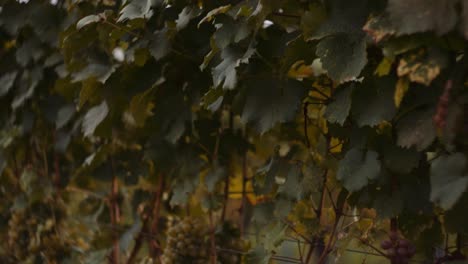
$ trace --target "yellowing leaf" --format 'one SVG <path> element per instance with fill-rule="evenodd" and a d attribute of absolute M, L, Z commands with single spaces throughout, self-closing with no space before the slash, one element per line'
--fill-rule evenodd
<path fill-rule="evenodd" d="M 393 59 L 393 58 L 384 57 L 377 67 L 374 73 L 376 75 L 380 77 L 383 76 L 388 75 L 391 69 L 392 64 L 394 60 Z"/>
<path fill-rule="evenodd" d="M 421 50 L 416 53 L 411 54 L 404 57 L 400 60 L 398 65 L 397 72 L 398 76 L 408 76 L 410 81 L 419 83 L 423 84 L 427 86 L 439 75 L 441 69 L 445 64 L 445 58 L 439 54 L 432 54 Z"/>
<path fill-rule="evenodd" d="M 330 143 L 330 152 L 333 153 L 340 153 L 342 151 L 342 147 L 343 145 L 341 141 L 337 138 L 332 137 Z"/>
<path fill-rule="evenodd" d="M 409 86 L 409 80 L 406 78 L 400 78 L 397 82 L 394 97 L 395 106 L 398 107 L 399 107 L 401 103 L 404 96 L 408 90 Z"/>
<path fill-rule="evenodd" d="M 299 79 L 304 78 L 310 77 L 314 75 L 314 73 L 313 69 L 309 65 L 305 65 L 303 60 L 302 60 L 294 63 L 290 68 L 288 72 L 288 77 L 293 78 Z"/>
<path fill-rule="evenodd" d="M 136 95 L 131 100 L 128 110 L 124 114 L 124 120 L 129 124 L 138 127 L 142 127 L 144 124 L 147 118 L 151 116 L 154 105 L 151 101 L 152 97 L 151 96 L 153 89 L 149 89 L 144 92 Z"/>

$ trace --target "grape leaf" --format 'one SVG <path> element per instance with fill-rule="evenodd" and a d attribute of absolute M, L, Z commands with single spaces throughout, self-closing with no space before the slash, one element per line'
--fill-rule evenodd
<path fill-rule="evenodd" d="M 338 169 L 336 178 L 341 181 L 343 185 L 347 190 L 351 192 L 358 191 L 367 185 L 369 180 L 377 179 L 380 173 L 381 167 L 380 163 L 378 159 L 378 154 L 374 151 L 370 150 L 366 152 L 357 148 L 353 148 L 347 152 L 343 160 L 340 161 Z"/>
<path fill-rule="evenodd" d="M 393 193 L 392 195 L 384 194 L 380 194 L 375 198 L 373 207 L 375 208 L 377 212 L 379 217 L 383 219 L 398 216 L 401 212 L 403 208 L 403 201 L 401 195 L 398 193 Z"/>
<path fill-rule="evenodd" d="M 76 108 L 74 104 L 69 104 L 64 106 L 57 112 L 57 116 L 55 122 L 57 130 L 58 129 L 59 129 L 66 125 L 73 116 Z"/>
<path fill-rule="evenodd" d="M 431 201 L 432 201 L 440 205 L 443 209 L 447 210 L 451 208 L 466 190 L 468 183 L 468 176 L 466 172 L 467 166 L 467 159 L 465 155 L 460 152 L 449 155 L 444 155 L 439 157 L 432 162 L 430 175 L 431 181 Z"/>
<path fill-rule="evenodd" d="M 279 190 L 278 188 L 278 193 L 287 198 L 290 200 L 295 200 L 300 198 L 300 193 L 297 191 L 301 189 L 301 182 L 302 174 L 301 169 L 297 166 L 290 166 L 289 171 L 286 177 L 285 182 L 284 184 L 280 185 Z"/>
<path fill-rule="evenodd" d="M 241 118 L 245 122 L 253 122 L 260 133 L 264 133 L 279 123 L 290 121 L 295 117 L 296 113 L 300 106 L 302 98 L 306 91 L 298 81 L 288 79 L 284 80 L 281 80 L 274 77 L 265 77 L 261 78 L 250 79 L 246 81 L 246 89 L 247 98 L 243 109 Z"/>
<path fill-rule="evenodd" d="M 396 26 L 398 34 L 410 34 L 419 32 L 434 31 L 440 35 L 447 33 L 453 29 L 457 21 L 457 14 L 455 6 L 457 1 L 451 0 L 389 0 L 387 10 L 390 16 L 392 24 Z"/>
<path fill-rule="evenodd" d="M 190 21 L 191 20 L 196 17 L 200 15 L 202 10 L 194 6 L 186 6 L 181 12 L 180 14 L 179 12 L 178 18 L 176 21 L 176 26 L 177 30 L 180 30 L 186 27 Z"/>
<path fill-rule="evenodd" d="M 153 106 L 152 99 L 152 93 L 153 89 L 150 88 L 143 92 L 133 96 L 131 100 L 128 108 L 124 114 L 124 120 L 129 124 L 138 127 L 143 127 L 145 123 L 146 119 L 152 115 L 152 110 Z"/>
<path fill-rule="evenodd" d="M 237 43 L 242 40 L 246 38 L 250 33 L 250 29 L 247 23 L 242 21 L 238 22 L 226 16 L 222 16 L 223 19 L 216 19 L 217 24 L 216 25 L 217 31 L 213 34 L 213 38 L 216 45 L 220 50 L 222 50 L 229 46 L 232 43 Z M 217 23 L 221 21 L 223 23 Z"/>
<path fill-rule="evenodd" d="M 338 0 L 332 0 L 328 2 L 330 11 L 327 18 L 317 31 L 310 39 L 318 39 L 337 34 L 343 34 L 358 35 L 362 34 L 362 28 L 368 16 L 369 10 L 369 4 L 367 0 L 359 0 L 350 2 Z"/>
<path fill-rule="evenodd" d="M 271 253 L 261 246 L 257 246 L 246 255 L 245 260 L 246 264 L 268 264 L 270 263 L 270 259 L 272 255 Z"/>
<path fill-rule="evenodd" d="M 397 141 L 398 145 L 403 147 L 408 148 L 415 145 L 417 150 L 420 151 L 428 147 L 432 143 L 436 136 L 435 129 L 433 125 L 432 119 L 433 113 L 433 109 L 427 109 L 423 110 L 419 110 L 411 112 L 404 117 L 398 122 L 397 127 Z"/>
<path fill-rule="evenodd" d="M 413 148 L 409 149 L 399 147 L 393 144 L 389 143 L 384 146 L 383 155 L 383 162 L 388 169 L 395 173 L 402 174 L 407 174 L 411 172 L 415 168 L 419 165 L 420 158 L 420 153 L 414 150 Z"/>
<path fill-rule="evenodd" d="M 153 14 L 151 7 L 157 5 L 155 4 L 159 4 L 160 0 L 132 0 L 127 2 L 129 3 L 121 10 L 120 15 L 117 22 L 121 22 L 126 20 L 130 20 L 138 18 L 143 18 L 147 19 L 151 17 Z"/>
<path fill-rule="evenodd" d="M 171 46 L 167 34 L 167 28 L 164 28 L 164 29 L 154 32 L 153 37 L 152 37 L 149 49 L 151 55 L 157 60 L 158 60 L 169 54 Z"/>
<path fill-rule="evenodd" d="M 77 22 L 76 27 L 78 30 L 82 28 L 87 25 L 98 22 L 102 19 L 101 18 L 99 15 L 89 15 L 85 17 L 84 17 Z"/>
<path fill-rule="evenodd" d="M 0 77 L 0 97 L 6 95 L 13 85 L 17 75 L 17 71 L 15 71 L 7 73 Z"/>
<path fill-rule="evenodd" d="M 349 114 L 351 107 L 351 95 L 355 86 L 354 82 L 350 84 L 345 86 L 337 90 L 333 97 L 334 101 L 327 105 L 324 116 L 329 122 L 333 123 L 337 123 L 343 125 Z"/>
<path fill-rule="evenodd" d="M 95 63 L 91 63 L 79 71 L 72 74 L 72 81 L 75 82 L 80 82 L 85 80 L 89 78 L 96 78 L 99 82 L 103 83 L 107 82 L 106 81 L 111 75 L 115 70 L 115 66 L 106 65 L 102 64 Z"/>
<path fill-rule="evenodd" d="M 316 53 L 320 58 L 323 65 L 323 68 L 327 70 L 329 76 L 334 80 L 338 82 L 346 81 L 358 76 L 366 64 L 367 60 L 366 43 L 365 39 L 362 35 L 356 35 L 339 34 L 330 36 L 323 39 L 318 43 Z"/>
<path fill-rule="evenodd" d="M 248 51 L 243 52 L 236 48 L 232 47 L 228 47 L 221 52 L 221 63 L 212 69 L 213 82 L 215 86 L 223 85 L 223 88 L 228 89 L 234 89 L 237 84 L 237 73 L 236 68 L 242 63 L 246 63 L 255 51 L 253 48 L 248 48 Z"/>
<path fill-rule="evenodd" d="M 98 125 L 105 119 L 108 114 L 109 110 L 106 101 L 104 101 L 99 105 L 95 106 L 88 110 L 88 111 L 84 117 L 82 125 L 82 131 L 85 137 L 91 136 L 94 132 Z"/>
<path fill-rule="evenodd" d="M 393 117 L 396 111 L 395 104 L 394 106 L 393 98 L 395 87 L 395 81 L 389 77 L 385 77 L 365 83 L 361 86 L 357 87 L 354 92 L 353 97 L 352 116 L 359 126 L 373 126 L 377 125 L 383 121 L 390 121 Z"/>
<path fill-rule="evenodd" d="M 442 68 L 447 65 L 447 60 L 446 56 L 442 52 L 432 49 L 428 52 L 420 51 L 416 53 L 410 53 L 406 55 L 401 59 L 400 59 L 397 71 L 398 76 L 407 76 L 411 81 L 423 84 L 429 86 L 434 79 L 438 76 Z"/>

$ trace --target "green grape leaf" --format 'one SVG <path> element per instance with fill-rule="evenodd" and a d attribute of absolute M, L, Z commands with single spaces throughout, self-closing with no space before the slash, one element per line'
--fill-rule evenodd
<path fill-rule="evenodd" d="M 251 219 L 252 223 L 254 223 L 258 226 L 263 226 L 268 224 L 271 223 L 272 219 L 275 219 L 274 212 L 274 203 L 272 202 L 266 202 L 268 203 L 263 203 L 256 205 L 253 209 L 253 214 Z"/>
<path fill-rule="evenodd" d="M 340 34 L 323 38 L 317 45 L 316 53 L 322 62 L 323 68 L 327 70 L 329 76 L 334 80 L 338 82 L 342 82 L 350 80 L 353 78 L 358 77 L 367 62 L 366 42 L 364 37 L 361 35 L 355 35 Z"/>
<path fill-rule="evenodd" d="M 312 35 L 310 39 L 318 39 L 337 34 L 343 34 L 357 35 L 362 34 L 362 28 L 367 19 L 369 11 L 369 2 L 366 0 L 360 0 L 349 2 L 338 0 L 331 0 L 328 4 L 329 10 L 330 10 L 326 20 L 322 23 L 317 31 Z"/>
<path fill-rule="evenodd" d="M 270 263 L 270 259 L 272 255 L 270 251 L 269 253 L 265 248 L 261 246 L 257 246 L 246 255 L 245 259 L 245 263 L 248 264 L 268 264 Z"/>
<path fill-rule="evenodd" d="M 124 119 L 127 124 L 138 127 L 143 127 L 146 121 L 152 114 L 152 110 L 153 106 L 152 99 L 153 99 L 152 94 L 153 89 L 150 88 L 141 93 L 138 94 L 132 97 L 128 108 L 124 114 Z"/>
<path fill-rule="evenodd" d="M 411 112 L 405 116 L 398 122 L 397 127 L 397 141 L 398 145 L 407 148 L 415 146 L 418 151 L 424 150 L 426 148 L 431 144 L 436 137 L 436 134 L 432 119 L 433 113 L 433 109 L 427 109 L 425 110 L 419 110 Z"/>
<path fill-rule="evenodd" d="M 298 192 L 301 188 L 301 184 L 302 174 L 301 170 L 299 166 L 295 166 L 293 165 L 292 167 L 291 165 L 287 174 L 286 177 L 284 184 L 280 185 L 278 192 L 280 194 L 286 198 L 290 200 L 295 200 L 300 198 Z"/>
<path fill-rule="evenodd" d="M 108 114 L 109 110 L 106 101 L 101 101 L 103 102 L 99 105 L 95 106 L 88 110 L 88 111 L 84 117 L 82 125 L 82 131 L 84 136 L 87 137 L 93 135 L 94 131 L 95 131 L 99 124 L 101 124 Z"/>
<path fill-rule="evenodd" d="M 354 92 L 353 97 L 352 117 L 360 127 L 367 126 L 375 126 L 379 124 L 383 121 L 391 121 L 396 112 L 396 108 L 393 99 L 395 88 L 395 82 L 393 79 L 383 77 L 369 83 L 365 82 L 362 86 L 357 87 Z"/>
<path fill-rule="evenodd" d="M 254 123 L 258 131 L 263 134 L 279 123 L 287 122 L 293 120 L 301 104 L 301 101 L 306 91 L 300 82 L 291 79 L 281 80 L 274 77 L 260 77 L 246 80 L 246 94 L 247 98 L 244 105 L 241 118 L 245 123 Z"/>
<path fill-rule="evenodd" d="M 16 94 L 11 103 L 12 109 L 16 109 L 21 106 L 29 99 L 33 96 L 35 90 L 38 85 L 40 80 L 42 80 L 43 76 L 42 70 L 39 68 L 35 68 L 30 71 L 24 70 L 22 75 L 19 81 L 19 88 L 16 92 Z"/>
<path fill-rule="evenodd" d="M 216 165 L 212 167 L 206 175 L 205 178 L 205 182 L 207 189 L 209 192 L 213 192 L 215 189 L 216 184 L 227 176 L 227 172 L 225 168 L 218 165 Z"/>
<path fill-rule="evenodd" d="M 440 35 L 447 33 L 452 30 L 457 22 L 457 16 L 456 5 L 457 1 L 451 0 L 433 0 L 429 1 L 423 0 L 388 0 L 387 12 L 389 13 L 392 24 L 396 26 L 398 34 L 409 34 L 430 31 L 434 31 Z"/>
<path fill-rule="evenodd" d="M 17 71 L 13 71 L 5 74 L 0 77 L 0 97 L 1 97 L 7 94 L 10 89 L 12 88 L 17 75 Z"/>
<path fill-rule="evenodd" d="M 402 148 L 393 144 L 388 144 L 384 145 L 383 156 L 383 162 L 386 167 L 391 171 L 395 173 L 402 174 L 407 174 L 411 172 L 415 168 L 419 165 L 419 160 L 420 162 L 421 157 L 420 153 L 413 149 L 414 148 L 408 149 Z"/>
<path fill-rule="evenodd" d="M 329 104 L 327 106 L 325 111 L 324 116 L 329 122 L 333 123 L 337 123 L 343 125 L 349 114 L 351 107 L 352 99 L 351 101 L 352 95 L 355 85 L 356 84 L 352 83 L 347 85 L 346 85 L 337 90 L 333 97 L 334 100 Z"/>
<path fill-rule="evenodd" d="M 465 155 L 461 153 L 455 153 L 453 154 L 440 156 L 431 163 L 431 171 L 430 175 L 431 183 L 431 193 L 430 200 L 440 205 L 443 209 L 448 210 L 453 206 L 466 190 L 468 183 L 468 176 L 466 171 L 467 167 L 467 159 Z"/>
<path fill-rule="evenodd" d="M 180 12 L 182 13 L 179 13 L 177 21 L 176 19 L 176 24 L 177 30 L 180 30 L 186 27 L 192 19 L 200 15 L 202 10 L 198 8 L 195 6 L 187 6 Z"/>
<path fill-rule="evenodd" d="M 209 89 L 207 93 L 205 93 L 201 100 L 200 104 L 207 109 L 213 112 L 216 112 L 221 106 L 224 99 L 225 90 L 221 89 L 222 88 L 219 88 L 215 89 Z"/>
<path fill-rule="evenodd" d="M 381 170 L 381 166 L 379 161 L 377 152 L 370 150 L 366 152 L 357 148 L 353 148 L 347 152 L 343 160 L 340 161 L 338 169 L 336 178 L 341 181 L 343 185 L 348 191 L 353 192 L 358 191 L 367 185 L 369 180 L 374 180 L 378 178 Z"/>
<path fill-rule="evenodd" d="M 466 191 L 462 196 L 455 204 L 451 209 L 445 212 L 444 217 L 444 224 L 447 231 L 452 233 L 463 232 L 468 232 L 468 227 L 466 224 L 468 221 L 468 211 L 466 210 L 466 206 L 468 202 L 468 194 Z"/>
<path fill-rule="evenodd" d="M 400 194 L 398 193 L 394 193 L 391 195 L 379 193 L 377 197 L 375 198 L 373 207 L 375 208 L 379 217 L 383 219 L 388 218 L 395 217 L 399 215 L 402 211 L 403 209 L 403 200 Z"/>
<path fill-rule="evenodd" d="M 171 49 L 171 44 L 167 35 L 167 28 L 164 28 L 164 29 L 157 31 L 153 34 L 149 48 L 150 54 L 157 60 L 158 60 L 168 55 Z"/>
<path fill-rule="evenodd" d="M 68 104 L 59 109 L 59 110 L 57 113 L 57 117 L 55 121 L 56 128 L 59 129 L 66 125 L 71 119 L 75 113 L 76 108 L 74 104 Z"/>
<path fill-rule="evenodd" d="M 318 30 L 320 26 L 326 18 L 325 7 L 316 3 L 314 4 L 310 4 L 309 10 L 308 10 L 302 14 L 301 19 L 301 23 L 300 23 L 303 34 L 306 39 L 308 39 L 312 37 L 314 33 Z"/>
<path fill-rule="evenodd" d="M 101 18 L 99 15 L 89 15 L 85 17 L 84 17 L 77 22 L 76 27 L 78 30 L 82 28 L 87 25 L 98 22 L 102 19 Z"/>
<path fill-rule="evenodd" d="M 114 66 L 107 65 L 94 63 L 91 63 L 79 71 L 72 74 L 72 82 L 80 82 L 90 78 L 96 78 L 99 82 L 104 83 L 105 83 L 107 79 L 108 79 L 115 70 Z"/>
<path fill-rule="evenodd" d="M 230 4 L 228 5 L 226 5 L 215 8 L 208 12 L 206 16 L 202 19 L 200 21 L 198 25 L 199 28 L 201 24 L 206 22 L 210 22 L 216 15 L 225 13 L 230 10 L 231 6 Z"/>
<path fill-rule="evenodd" d="M 255 51 L 253 48 L 249 48 L 244 52 L 236 48 L 232 47 L 228 47 L 221 52 L 221 58 L 222 62 L 212 69 L 213 82 L 216 87 L 222 84 L 223 88 L 230 90 L 236 88 L 237 84 L 237 73 L 236 69 L 240 64 L 248 62 L 249 58 L 253 55 Z"/>
<path fill-rule="evenodd" d="M 124 8 L 120 11 L 120 15 L 118 19 L 118 22 L 140 18 L 148 19 L 149 18 L 153 15 L 151 8 L 157 4 L 159 4 L 160 0 L 130 0 Z"/>
<path fill-rule="evenodd" d="M 277 247 L 284 241 L 286 234 L 286 230 L 289 228 L 285 224 L 281 222 L 278 222 L 271 227 L 267 227 L 267 230 L 265 230 L 265 236 L 263 241 L 264 243 L 264 248 L 269 252 L 274 252 Z"/>
<path fill-rule="evenodd" d="M 238 22 L 231 19 L 227 17 L 221 17 L 225 19 L 217 19 L 217 22 L 222 22 L 217 24 L 216 23 L 217 30 L 213 35 L 213 39 L 218 49 L 222 50 L 228 47 L 232 43 L 237 43 L 242 40 L 246 38 L 250 33 L 250 29 L 247 23 L 242 21 Z"/>

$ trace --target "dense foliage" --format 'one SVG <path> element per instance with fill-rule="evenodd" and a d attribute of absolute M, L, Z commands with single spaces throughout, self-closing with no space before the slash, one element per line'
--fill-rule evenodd
<path fill-rule="evenodd" d="M 299 263 L 464 263 L 468 233 L 468 140 L 468 0 L 197 0 L 88 0 L 26 1 L 0 0 L 0 263 Z"/>

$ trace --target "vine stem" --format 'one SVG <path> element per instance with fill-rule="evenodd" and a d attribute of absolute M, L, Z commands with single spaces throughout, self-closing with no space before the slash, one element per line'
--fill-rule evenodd
<path fill-rule="evenodd" d="M 150 218 L 149 216 L 144 214 L 143 217 L 143 222 L 144 220 L 142 227 L 140 231 L 135 239 L 135 243 L 133 248 L 127 261 L 127 264 L 133 264 L 135 261 L 137 256 L 140 249 L 143 244 L 143 240 L 149 228 Z M 158 200 L 162 195 L 163 187 L 164 183 L 164 179 L 163 175 L 160 175 L 158 182 L 157 188 L 153 195 L 150 212 L 153 213 L 156 205 L 159 204 Z"/>
<path fill-rule="evenodd" d="M 155 258 L 159 257 L 161 250 L 160 246 L 155 237 L 159 230 L 159 217 L 161 205 L 162 195 L 164 189 L 165 181 L 165 177 L 162 175 L 160 175 L 158 182 L 157 188 L 155 192 L 155 198 L 153 206 L 152 215 L 152 221 L 150 229 L 150 232 L 154 238 L 150 239 L 150 243 L 151 255 Z"/>
<path fill-rule="evenodd" d="M 112 225 L 117 225 L 120 221 L 120 211 L 117 198 L 118 198 L 118 180 L 115 172 L 114 161 L 112 157 L 111 159 L 112 177 L 111 190 L 109 202 L 110 212 L 111 221 Z M 118 234 L 114 232 L 113 237 L 113 249 L 111 253 L 110 262 L 112 264 L 118 264 L 119 262 L 120 251 L 119 248 L 119 238 Z"/>
<path fill-rule="evenodd" d="M 240 230 L 241 236 L 244 236 L 245 230 L 245 225 L 244 225 L 246 205 L 246 186 L 248 178 L 247 177 L 247 152 L 245 152 L 243 156 L 242 165 L 242 194 L 240 212 Z"/>
<path fill-rule="evenodd" d="M 310 149 L 310 140 L 308 136 L 308 107 L 310 103 L 305 101 L 303 109 L 304 125 L 304 129 L 303 127 L 304 132 L 305 140 L 307 148 Z"/>
<path fill-rule="evenodd" d="M 217 262 L 217 257 L 216 244 L 215 235 L 216 225 L 213 220 L 213 212 L 211 207 L 210 205 L 209 212 L 210 236 L 210 252 L 211 250 L 210 263 L 212 264 L 216 264 Z M 220 128 L 217 133 L 216 138 L 215 144 L 212 157 L 212 166 L 214 167 L 218 165 L 218 154 L 222 129 Z M 210 192 L 209 196 L 210 200 L 212 199 L 212 195 Z"/>
<path fill-rule="evenodd" d="M 213 219 L 213 213 L 211 209 L 209 211 L 210 233 L 210 238 L 211 252 L 210 263 L 212 264 L 216 264 L 217 262 L 217 254 L 215 236 L 215 225 Z"/>

